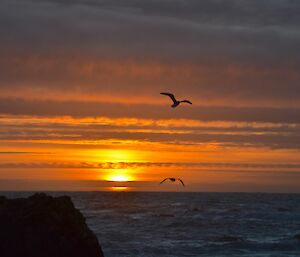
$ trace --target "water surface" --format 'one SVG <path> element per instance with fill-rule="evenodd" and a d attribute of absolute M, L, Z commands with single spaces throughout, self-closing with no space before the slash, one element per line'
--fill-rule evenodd
<path fill-rule="evenodd" d="M 51 192 L 52 196 L 66 194 L 71 196 L 76 206 L 84 215 L 90 228 L 95 232 L 101 244 L 106 257 L 129 256 L 157 257 L 162 256 L 170 257 L 193 256 L 227 257 L 231 256 L 244 257 L 292 257 L 300 256 L 300 239 L 295 239 L 295 235 L 300 234 L 300 195 L 294 194 L 230 193 L 176 193 L 124 192 Z M 33 193 L 9 192 L 11 193 L 0 193 L 12 197 L 27 196 Z"/>

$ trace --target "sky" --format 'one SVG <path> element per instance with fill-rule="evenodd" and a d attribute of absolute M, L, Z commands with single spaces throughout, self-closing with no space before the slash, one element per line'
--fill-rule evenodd
<path fill-rule="evenodd" d="M 294 0 L 71 0 L 1 0 L 0 8 L 0 190 L 90 190 L 141 191 L 193 191 L 300 192 L 300 15 L 300 1 Z M 172 92 L 180 99 L 189 99 L 194 105 L 183 104 L 174 109 L 170 107 L 171 101 L 159 92 Z M 185 182 L 186 188 L 175 182 L 158 183 L 166 177 L 179 177 Z"/>

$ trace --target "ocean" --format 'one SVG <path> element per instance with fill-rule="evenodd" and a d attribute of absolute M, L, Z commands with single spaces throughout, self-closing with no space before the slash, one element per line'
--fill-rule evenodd
<path fill-rule="evenodd" d="M 300 257 L 300 194 L 233 193 L 189 193 L 145 192 L 48 192 L 52 195 L 69 195 L 78 209 L 83 213 L 89 226 L 97 236 L 106 257 L 126 257 L 175 257 L 192 256 L 215 257 L 296 257 Z M 5 195 L 9 197 L 26 197 L 32 194 L 28 192 L 2 192 L 0 195 Z"/>

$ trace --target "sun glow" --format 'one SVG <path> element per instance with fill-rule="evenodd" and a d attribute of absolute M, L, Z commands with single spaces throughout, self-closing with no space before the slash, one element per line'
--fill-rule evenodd
<path fill-rule="evenodd" d="M 114 182 L 124 182 L 131 181 L 135 180 L 133 176 L 132 177 L 133 172 L 130 168 L 122 167 L 122 164 L 118 167 L 118 163 L 126 163 L 130 162 L 139 161 L 137 160 L 135 152 L 127 150 L 119 149 L 115 150 L 106 150 L 101 153 L 99 157 L 100 157 L 102 161 L 104 161 L 117 164 L 116 165 L 116 167 L 111 169 L 107 169 L 105 174 L 102 178 L 107 181 Z"/>
<path fill-rule="evenodd" d="M 116 150 L 105 150 L 102 154 L 102 160 L 106 161 L 119 162 L 127 162 L 134 161 L 137 159 L 134 152 L 132 151 L 120 149 Z"/>
<path fill-rule="evenodd" d="M 129 188 L 124 186 L 116 186 L 108 188 L 112 191 L 118 191 L 116 192 L 125 191 L 129 190 Z"/>
<path fill-rule="evenodd" d="M 106 175 L 104 179 L 107 181 L 114 182 L 124 182 L 133 181 L 134 179 L 134 178 L 130 173 L 130 169 L 115 169 L 113 170 L 109 170 L 108 174 Z"/>
<path fill-rule="evenodd" d="M 121 182 L 125 182 L 130 180 L 128 176 L 124 175 L 113 175 L 112 177 L 111 175 L 110 181 Z"/>

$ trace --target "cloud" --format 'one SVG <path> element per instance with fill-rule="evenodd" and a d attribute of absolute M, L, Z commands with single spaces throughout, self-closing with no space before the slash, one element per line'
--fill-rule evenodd
<path fill-rule="evenodd" d="M 243 105 L 272 106 L 281 106 L 290 107 L 299 103 L 299 85 L 300 49 L 299 16 L 300 4 L 295 1 L 240 0 L 196 1 L 137 1 L 133 0 L 117 1 L 35 1 L 5 0 L 1 2 L 0 17 L 0 28 L 2 32 L 0 36 L 0 47 L 5 50 L 0 55 L 1 95 L 5 97 L 4 90 L 11 90 L 17 97 L 19 89 L 24 88 L 38 97 L 53 93 L 64 95 L 74 92 L 85 95 L 112 96 L 118 94 L 126 97 L 135 96 L 146 97 L 154 91 L 158 92 L 162 89 L 171 89 L 183 95 L 192 96 L 211 105 L 219 101 L 228 105 L 233 102 Z M 22 90 L 19 96 L 26 98 Z"/>
<path fill-rule="evenodd" d="M 282 108 L 276 107 L 272 108 L 268 107 L 250 107 L 214 106 L 194 106 L 191 108 L 182 107 L 175 110 L 169 108 L 169 102 L 165 102 L 164 106 L 160 105 L 142 104 L 126 104 L 79 101 L 50 101 L 34 100 L 10 99 L 0 99 L 0 109 L 2 114 L 29 115 L 50 116 L 95 117 L 129 118 L 162 119 L 190 119 L 206 121 L 234 121 L 257 122 L 300 123 L 299 108 Z"/>
<path fill-rule="evenodd" d="M 203 144 L 208 145 L 216 144 L 221 147 L 254 147 L 261 148 L 265 147 L 279 149 L 300 149 L 300 140 L 299 133 L 300 127 L 299 123 L 271 123 L 252 121 L 254 122 L 234 121 L 206 121 L 194 119 L 158 119 L 157 115 L 153 115 L 152 118 L 136 118 L 124 118 L 100 117 L 77 117 L 51 116 L 47 117 L 43 116 L 32 116 L 6 115 L 0 118 L 0 140 L 7 142 L 21 141 L 30 142 L 47 141 L 48 143 L 61 144 L 90 144 L 101 142 L 107 146 L 111 145 L 110 141 L 114 140 L 122 142 L 128 141 L 134 141 L 138 144 L 144 144 L 147 149 L 147 143 L 153 143 L 170 144 L 179 146 L 188 145 L 195 146 Z M 42 111 L 41 105 L 34 110 Z M 24 107 L 19 110 L 26 110 Z M 125 108 L 120 108 L 124 111 Z"/>
<path fill-rule="evenodd" d="M 256 171 L 260 173 L 263 172 L 268 173 L 272 172 L 281 173 L 285 173 L 289 171 L 293 174 L 300 172 L 300 163 L 252 163 L 208 162 L 97 162 L 63 161 L 58 161 L 54 162 L 50 161 L 44 162 L 16 162 L 12 163 L 6 162 L 0 163 L 0 168 L 26 168 L 31 169 L 48 168 L 75 169 L 101 169 L 105 170 L 120 169 L 152 168 L 192 168 L 194 169 L 209 168 L 205 171 L 219 172 L 217 171 L 226 172 L 238 172 L 238 173 L 251 171 L 252 173 Z"/>
<path fill-rule="evenodd" d="M 198 144 L 215 142 L 228 146 L 249 146 L 298 149 L 300 145 L 299 131 L 300 115 L 300 89 L 299 85 L 300 51 L 299 13 L 300 5 L 297 1 L 279 0 L 274 1 L 262 0 L 184 0 L 155 0 L 151 1 L 139 0 L 77 0 L 73 1 L 61 0 L 38 1 L 20 0 L 2 0 L 0 11 L 0 61 L 0 114 L 6 114 L 51 117 L 55 116 L 129 118 L 152 120 L 153 124 L 145 126 L 133 124 L 129 126 L 108 124 L 82 126 L 78 124 L 54 124 L 47 120 L 48 124 L 7 124 L 0 129 L 0 140 L 68 140 L 73 141 L 118 139 L 123 140 L 136 140 L 140 142 L 161 142 L 169 144 Z M 204 126 L 184 127 L 169 125 L 165 127 L 157 125 L 156 120 L 181 119 L 197 121 L 216 121 L 256 123 L 272 123 L 272 128 L 255 128 L 253 124 L 248 127 L 231 127 L 211 128 L 208 124 Z M 168 108 L 170 103 L 158 95 L 163 90 L 170 90 L 179 96 L 190 98 L 194 104 L 191 108 L 182 107 L 175 110 Z M 285 124 L 276 128 L 275 124 Z"/>

